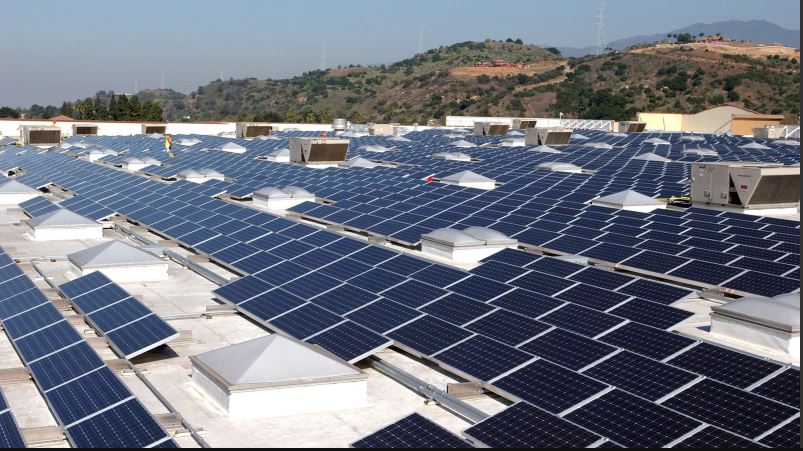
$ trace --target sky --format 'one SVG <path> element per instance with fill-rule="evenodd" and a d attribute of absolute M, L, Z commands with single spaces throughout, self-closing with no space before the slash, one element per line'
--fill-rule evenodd
<path fill-rule="evenodd" d="M 486 0 L 430 0 L 380 1 L 376 0 L 302 1 L 272 0 L 140 0 L 133 2 L 86 0 L 4 0 L 0 54 L 6 62 L 0 72 L 0 106 L 60 105 L 62 101 L 91 96 L 100 89 L 124 92 L 164 86 L 188 93 L 217 78 L 284 78 L 321 68 L 322 59 L 328 68 L 339 65 L 393 63 L 416 54 L 422 35 L 424 49 L 470 40 L 521 38 L 527 43 L 554 46 L 585 47 L 596 43 L 595 17 L 600 0 L 494 2 Z M 637 0 L 605 0 L 606 41 L 671 31 L 699 22 L 762 19 L 796 31 L 800 29 L 800 2 L 796 0 L 675 0 L 664 2 Z"/>

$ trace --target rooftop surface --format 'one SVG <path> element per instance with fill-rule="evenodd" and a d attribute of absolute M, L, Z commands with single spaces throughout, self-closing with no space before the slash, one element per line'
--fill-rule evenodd
<path fill-rule="evenodd" d="M 505 137 L 464 137 L 479 147 L 466 150 L 476 162 L 432 160 L 434 152 L 454 150 L 441 130 L 408 133 L 409 143 L 391 141 L 391 137 L 353 138 L 349 156 L 377 160 L 376 154 L 359 149 L 370 144 L 397 148 L 381 154 L 382 167 L 313 169 L 255 159 L 287 145 L 287 139 L 246 141 L 200 136 L 192 147 L 175 146 L 175 159 L 150 150 L 157 140 L 143 136 L 83 138 L 89 142 L 140 157 L 157 156 L 170 162 L 132 174 L 116 167 L 127 155 L 109 156 L 90 164 L 75 147 L 49 152 L 13 147 L 0 148 L 0 169 L 24 167 L 18 182 L 48 189 L 34 204 L 0 211 L 0 246 L 34 284 L 121 379 L 127 388 L 181 447 L 197 447 L 204 442 L 215 447 L 345 447 L 415 412 L 473 444 L 558 445 L 535 433 L 501 435 L 488 432 L 542 424 L 547 435 L 564 446 L 672 446 L 702 440 L 715 447 L 739 441 L 752 445 L 795 446 L 800 436 L 787 433 L 799 420 L 799 355 L 778 354 L 744 342 L 730 342 L 709 333 L 711 307 L 748 295 L 770 297 L 799 290 L 799 222 L 694 207 L 642 213 L 588 206 L 589 200 L 630 189 L 653 199 L 688 194 L 689 163 L 705 157 L 687 156 L 679 134 L 635 134 L 624 137 L 583 130 L 595 142 L 607 142 L 613 149 L 561 146 L 560 160 L 596 171 L 592 174 L 559 174 L 536 170 L 537 162 L 554 161 L 556 155 L 498 146 Z M 368 406 L 361 409 L 247 421 L 231 418 L 191 382 L 191 357 L 278 333 L 326 350 L 364 370 L 368 378 Z M 66 255 L 112 241 L 164 250 L 169 256 L 169 281 L 118 284 L 181 334 L 177 340 L 131 360 L 128 367 L 55 289 L 74 278 Z M 60 428 L 72 429 L 55 415 L 38 385 L 20 371 L 32 364 L 4 313 L 6 334 L 0 336 L 0 386 L 28 445 L 68 446 Z M 519 245 L 476 263 L 456 264 L 420 253 L 420 235 L 444 228 L 486 227 L 518 240 Z M 106 217 L 103 240 L 30 241 L 21 222 L 49 201 L 96 221 Z M 771 150 L 746 150 L 744 138 L 705 136 L 723 160 L 799 163 L 799 147 L 762 141 Z M 307 189 L 319 198 L 282 212 L 254 206 L 251 195 L 264 187 L 290 185 Z M 460 416 L 449 402 L 435 403 L 381 371 L 371 356 L 437 390 L 453 389 L 482 392 L 458 396 Z M 467 170 L 494 178 L 500 186 L 490 192 L 426 181 Z M 229 178 L 199 184 L 169 179 L 191 167 L 213 168 Z M 632 157 L 653 149 L 674 162 L 632 161 Z M 230 141 L 246 148 L 244 155 L 214 151 Z M 0 283 L 0 297 L 11 299 L 13 274 Z M 732 404 L 724 417 L 716 407 L 725 396 Z M 655 148 L 649 140 L 656 137 L 671 143 Z M 477 424 L 477 412 L 488 419 Z"/>

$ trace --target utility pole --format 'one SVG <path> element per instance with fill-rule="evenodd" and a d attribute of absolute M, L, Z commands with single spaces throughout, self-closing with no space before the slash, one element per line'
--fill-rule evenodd
<path fill-rule="evenodd" d="M 599 6 L 596 18 L 597 38 L 596 47 L 596 55 L 600 55 L 604 53 L 605 47 L 605 1 L 601 0 Z"/>

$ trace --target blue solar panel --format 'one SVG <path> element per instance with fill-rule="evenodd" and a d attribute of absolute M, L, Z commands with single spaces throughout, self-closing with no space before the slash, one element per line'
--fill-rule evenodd
<path fill-rule="evenodd" d="M 308 343 L 314 344 L 322 347 L 328 351 L 346 361 L 353 363 L 382 349 L 390 345 L 390 341 L 382 336 L 352 322 L 346 322 L 325 331 L 307 340 Z"/>
<path fill-rule="evenodd" d="M 629 323 L 604 335 L 599 340 L 606 343 L 623 348 L 654 359 L 662 360 L 690 346 L 696 342 L 689 338 L 673 333 L 635 323 Z"/>
<path fill-rule="evenodd" d="M 148 351 L 170 340 L 178 337 L 177 331 L 157 316 L 153 314 L 128 325 L 105 333 L 113 348 L 117 350 L 120 355 L 127 359 L 131 359 Z"/>
<path fill-rule="evenodd" d="M 425 316 L 387 334 L 388 337 L 422 355 L 432 355 L 469 337 L 471 333 L 465 330 L 438 319 L 431 316 Z"/>
<path fill-rule="evenodd" d="M 633 277 L 622 274 L 590 267 L 588 267 L 570 276 L 569 279 L 595 286 L 597 286 L 611 290 L 614 290 L 633 280 Z"/>
<path fill-rule="evenodd" d="M 382 293 L 382 296 L 412 308 L 418 308 L 444 296 L 450 292 L 425 283 L 414 280 L 408 280 Z"/>
<path fill-rule="evenodd" d="M 801 428 L 799 416 L 796 420 L 791 421 L 782 427 L 770 434 L 760 440 L 760 443 L 773 448 L 800 448 L 800 428 Z"/>
<path fill-rule="evenodd" d="M 21 338 L 16 339 L 14 343 L 20 355 L 25 361 L 30 362 L 47 356 L 71 345 L 81 342 L 82 338 L 70 324 L 66 320 L 62 320 L 36 332 L 30 334 Z"/>
<path fill-rule="evenodd" d="M 548 312 L 557 308 L 564 304 L 564 303 L 553 298 L 545 295 L 522 289 L 516 289 L 492 301 L 490 304 L 503 308 L 530 318 L 536 318 L 541 316 Z"/>
<path fill-rule="evenodd" d="M 48 302 L 33 309 L 20 314 L 12 318 L 3 320 L 3 327 L 11 338 L 17 338 L 41 329 L 64 319 L 62 315 L 52 304 Z M 14 300 L 8 300 L 4 302 L 14 302 Z M 41 301 L 41 297 L 36 301 Z"/>
<path fill-rule="evenodd" d="M 587 336 L 592 337 L 596 336 L 622 323 L 624 319 L 603 313 L 595 310 L 572 304 L 568 304 L 538 319 L 545 323 Z"/>
<path fill-rule="evenodd" d="M 622 303 L 631 297 L 630 296 L 588 285 L 578 285 L 564 291 L 556 296 L 559 299 L 570 302 L 597 310 L 606 311 Z"/>
<path fill-rule="evenodd" d="M 560 329 L 555 329 L 521 346 L 522 350 L 573 370 L 578 370 L 594 363 L 616 351 L 615 347 Z"/>
<path fill-rule="evenodd" d="M 432 448 L 470 448 L 471 446 L 463 440 L 429 420 L 417 414 L 413 414 L 399 421 L 353 443 L 351 448 L 409 448 L 413 449 Z"/>
<path fill-rule="evenodd" d="M 516 346 L 548 330 L 550 326 L 506 310 L 500 310 L 480 318 L 465 327 L 469 330 L 494 339 L 512 346 Z"/>
<path fill-rule="evenodd" d="M 272 327 L 276 328 L 298 339 L 302 340 L 331 327 L 343 321 L 341 317 L 313 304 L 307 304 L 269 321 Z"/>
<path fill-rule="evenodd" d="M 47 390 L 104 366 L 103 362 L 93 350 L 84 341 L 74 346 L 69 347 L 59 352 L 32 363 L 28 365 L 33 375 L 38 382 L 42 390 Z"/>
<path fill-rule="evenodd" d="M 609 313 L 643 324 L 662 329 L 668 329 L 696 315 L 692 312 L 641 299 L 636 298 L 610 311 Z"/>
<path fill-rule="evenodd" d="M 638 279 L 631 283 L 616 290 L 617 291 L 651 301 L 667 305 L 689 296 L 692 293 L 690 289 L 668 285 L 644 279 Z"/>
<path fill-rule="evenodd" d="M 475 299 L 482 302 L 488 302 L 512 290 L 515 287 L 480 276 L 473 275 L 448 287 L 449 290 L 467 297 Z"/>
<path fill-rule="evenodd" d="M 485 277 L 500 282 L 505 282 L 528 272 L 527 269 L 500 262 L 492 260 L 470 271 L 473 274 Z"/>
<path fill-rule="evenodd" d="M 369 292 L 348 284 L 344 284 L 320 295 L 310 299 L 311 302 L 332 312 L 339 315 L 344 315 L 377 299 L 379 296 Z"/>
<path fill-rule="evenodd" d="M 649 400 L 656 401 L 665 396 L 697 379 L 697 375 L 654 360 L 649 359 L 627 351 L 623 351 L 611 357 L 596 364 L 583 373 L 588 376 Z"/>
<path fill-rule="evenodd" d="M 752 392 L 797 408 L 800 403 L 800 370 L 796 368 L 790 368 L 780 374 L 765 382 L 753 390 Z"/>
<path fill-rule="evenodd" d="M 342 282 L 338 280 L 317 272 L 313 272 L 302 276 L 282 286 L 283 289 L 295 295 L 307 300 L 324 293 L 342 284 Z"/>
<path fill-rule="evenodd" d="M 551 296 L 572 286 L 576 283 L 560 278 L 537 272 L 531 272 L 509 282 L 510 285 L 516 286 L 545 295 Z"/>
<path fill-rule="evenodd" d="M 137 400 L 131 400 L 125 403 L 83 421 L 66 429 L 66 433 L 76 447 L 85 448 L 97 448 L 146 447 L 166 438 L 167 434 Z M 118 427 L 118 425 L 132 425 L 127 428 Z"/>
<path fill-rule="evenodd" d="M 671 364 L 737 387 L 745 388 L 770 375 L 780 369 L 779 365 L 769 361 L 705 343 L 703 343 L 669 360 Z"/>
<path fill-rule="evenodd" d="M 115 374 L 109 369 L 104 367 L 57 388 L 47 393 L 47 397 L 49 402 L 62 424 L 71 424 L 105 408 L 132 397 L 131 393 Z"/>
<path fill-rule="evenodd" d="M 253 276 L 249 276 L 237 280 L 213 291 L 216 296 L 227 301 L 235 304 L 239 304 L 263 293 L 273 288 L 273 285 Z"/>
<path fill-rule="evenodd" d="M 438 287 L 443 288 L 465 278 L 470 275 L 469 273 L 444 266 L 438 265 L 433 265 L 410 275 L 411 278 Z"/>
<path fill-rule="evenodd" d="M 772 297 L 792 292 L 800 288 L 800 283 L 799 279 L 785 278 L 759 272 L 752 271 L 748 271 L 743 274 L 725 283 L 725 287 L 745 292 L 768 297 Z"/>
<path fill-rule="evenodd" d="M 480 381 L 489 381 L 498 376 L 533 359 L 531 355 L 485 337 L 475 336 L 433 356 L 437 361 Z"/>
<path fill-rule="evenodd" d="M 375 268 L 349 280 L 350 283 L 358 287 L 373 293 L 380 293 L 405 281 L 404 277 L 382 269 Z"/>
<path fill-rule="evenodd" d="M 267 292 L 238 305 L 239 309 L 263 321 L 267 321 L 305 304 L 304 300 L 279 288 Z"/>
<path fill-rule="evenodd" d="M 687 448 L 700 449 L 723 448 L 754 448 L 759 446 L 757 443 L 735 435 L 712 426 L 709 426 L 677 444 L 672 448 Z"/>

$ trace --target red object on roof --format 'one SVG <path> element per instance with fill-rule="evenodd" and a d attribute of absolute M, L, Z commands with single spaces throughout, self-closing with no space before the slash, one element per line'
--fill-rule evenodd
<path fill-rule="evenodd" d="M 52 117 L 48 120 L 57 122 L 62 121 L 74 121 L 74 119 L 66 116 L 64 115 L 57 115 L 59 116 Z"/>

